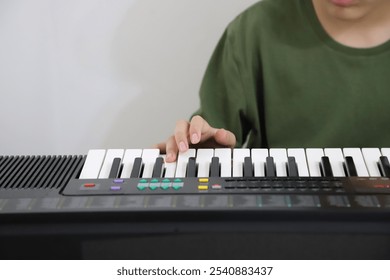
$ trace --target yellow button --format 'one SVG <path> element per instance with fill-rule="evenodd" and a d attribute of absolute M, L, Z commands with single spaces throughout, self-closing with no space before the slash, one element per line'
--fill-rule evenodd
<path fill-rule="evenodd" d="M 208 186 L 206 185 L 199 185 L 198 188 L 198 190 L 205 191 L 203 190 L 208 190 Z"/>
<path fill-rule="evenodd" d="M 209 179 L 207 178 L 200 178 L 197 180 L 201 183 L 208 183 L 209 181 Z"/>

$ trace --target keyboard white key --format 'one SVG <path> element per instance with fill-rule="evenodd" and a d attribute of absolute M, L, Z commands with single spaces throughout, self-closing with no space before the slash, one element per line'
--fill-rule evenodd
<path fill-rule="evenodd" d="M 368 170 L 367 170 L 363 156 L 361 152 L 361 149 L 357 148 L 344 148 L 343 151 L 343 153 L 345 157 L 349 156 L 352 157 L 356 167 L 357 175 L 361 177 L 368 176 L 369 176 Z"/>
<path fill-rule="evenodd" d="M 177 167 L 175 175 L 175 177 L 180 178 L 186 177 L 186 171 L 188 163 L 189 158 L 191 157 L 195 157 L 196 155 L 196 150 L 194 149 L 190 149 L 183 153 L 179 153 L 177 161 Z"/>
<path fill-rule="evenodd" d="M 287 153 L 286 149 L 270 149 L 269 153 L 272 158 L 273 156 L 276 169 L 276 173 L 277 177 L 286 177 L 287 175 Z"/>
<path fill-rule="evenodd" d="M 323 149 L 311 148 L 307 149 L 306 148 L 306 153 L 309 171 L 311 177 L 320 177 L 322 176 L 320 167 L 321 159 L 324 156 Z"/>
<path fill-rule="evenodd" d="M 232 175 L 232 150 L 229 148 L 219 148 L 214 150 L 214 156 L 219 158 L 220 170 L 220 176 L 223 177 L 231 177 Z"/>
<path fill-rule="evenodd" d="M 164 178 L 174 178 L 175 176 L 176 171 L 177 161 L 168 163 L 166 162 L 165 161 L 165 156 L 166 158 L 165 154 L 163 157 L 164 159 L 164 167 L 165 171 Z"/>
<path fill-rule="evenodd" d="M 212 159 L 212 158 L 214 155 L 214 150 L 212 149 L 199 149 L 197 152 L 196 161 L 198 168 L 197 178 L 198 177 L 209 177 L 210 170 L 210 166 Z"/>
<path fill-rule="evenodd" d="M 333 176 L 338 177 L 345 177 L 346 175 L 344 169 L 344 161 L 345 163 L 344 156 L 342 150 L 343 149 L 335 148 L 325 148 L 324 151 L 325 157 L 326 155 L 329 159 L 333 173 Z"/>
<path fill-rule="evenodd" d="M 250 157 L 250 149 L 243 148 L 241 149 L 234 149 L 233 152 L 233 177 L 242 177 L 243 175 L 243 165 L 245 157 Z"/>
<path fill-rule="evenodd" d="M 82 179 L 94 179 L 98 178 L 104 159 L 106 151 L 107 150 L 101 149 L 92 149 L 94 150 L 89 150 L 81 173 L 80 174 L 79 178 Z"/>
<path fill-rule="evenodd" d="M 309 172 L 306 157 L 305 151 L 304 149 L 296 148 L 292 148 L 287 150 L 287 153 L 289 157 L 294 157 L 297 165 L 299 177 L 309 177 Z"/>
<path fill-rule="evenodd" d="M 151 178 L 153 174 L 154 165 L 157 157 L 158 157 L 160 152 L 159 149 L 144 149 L 142 153 L 142 159 L 143 167 L 142 178 Z"/>
<path fill-rule="evenodd" d="M 107 150 L 103 164 L 98 177 L 100 179 L 104 179 L 109 178 L 110 170 L 111 170 L 112 164 L 115 158 L 118 158 L 122 159 L 124 152 L 124 150 L 122 149 L 111 149 Z"/>
<path fill-rule="evenodd" d="M 122 172 L 120 177 L 123 178 L 130 178 L 131 173 L 132 171 L 135 158 L 140 158 L 142 155 L 142 149 L 127 149 L 122 160 L 122 166 L 123 164 Z"/>
<path fill-rule="evenodd" d="M 379 160 L 382 155 L 379 149 L 380 148 L 364 148 L 363 147 L 362 152 L 366 166 L 370 176 L 372 177 L 381 176 L 381 174 L 378 165 Z"/>
<path fill-rule="evenodd" d="M 390 162 L 390 148 L 381 148 L 381 152 L 383 156 L 386 156 L 389 160 Z"/>
<path fill-rule="evenodd" d="M 269 155 L 268 149 L 252 149 L 251 153 L 252 161 L 254 169 L 254 176 L 257 177 L 265 177 L 265 167 L 266 159 Z"/>

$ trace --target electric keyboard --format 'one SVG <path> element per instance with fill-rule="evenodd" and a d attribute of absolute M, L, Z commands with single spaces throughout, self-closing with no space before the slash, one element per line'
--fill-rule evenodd
<path fill-rule="evenodd" d="M 178 155 L 178 161 L 167 164 L 157 149 L 124 149 L 90 150 L 86 156 L 0 156 L 0 236 L 30 236 L 39 236 L 51 234 L 64 236 L 77 235 L 85 236 L 89 234 L 113 236 L 124 235 L 193 233 L 209 235 L 230 232 L 244 234 L 260 232 L 321 233 L 325 232 L 375 234 L 390 234 L 390 166 L 389 162 L 390 148 L 296 149 L 192 149 Z"/>
<path fill-rule="evenodd" d="M 228 211 L 251 210 L 317 210 L 336 209 L 346 212 L 352 210 L 388 212 L 390 205 L 390 167 L 388 159 L 390 149 L 366 148 L 347 148 L 343 149 L 202 149 L 191 149 L 179 155 L 176 163 L 164 163 L 164 156 L 156 149 L 130 149 L 90 150 L 85 160 L 82 156 L 57 159 L 44 162 L 42 158 L 26 157 L 2 157 L 0 162 L 1 166 L 0 197 L 0 214 L 19 213 L 63 212 L 148 211 L 172 210 L 195 211 L 220 210 Z M 32 175 L 43 177 L 39 180 L 27 178 Z M 56 181 L 63 184 L 50 185 Z M 46 175 L 48 181 L 42 181 Z"/>

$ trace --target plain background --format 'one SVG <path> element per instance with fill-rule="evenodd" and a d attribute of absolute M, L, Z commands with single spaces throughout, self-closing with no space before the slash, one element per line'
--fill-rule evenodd
<path fill-rule="evenodd" d="M 86 154 L 90 148 L 150 148 L 153 144 L 165 140 L 172 132 L 177 119 L 187 119 L 198 107 L 198 92 L 201 80 L 210 57 L 226 26 L 241 12 L 258 0 L 66 0 L 0 0 L 0 155 L 39 154 Z"/>

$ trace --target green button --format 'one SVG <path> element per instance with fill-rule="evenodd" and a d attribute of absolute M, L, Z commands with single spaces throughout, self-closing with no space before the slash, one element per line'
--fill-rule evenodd
<path fill-rule="evenodd" d="M 160 181 L 157 179 L 153 179 L 152 178 L 151 183 L 158 183 Z"/>
<path fill-rule="evenodd" d="M 181 184 L 175 184 L 177 185 L 173 185 L 173 189 L 175 190 L 178 190 L 182 188 L 184 186 Z"/>
<path fill-rule="evenodd" d="M 172 182 L 168 179 L 163 179 L 162 182 L 165 183 L 169 183 Z"/>
<path fill-rule="evenodd" d="M 153 191 L 157 189 L 158 187 L 154 185 L 152 186 L 150 186 L 149 189 Z"/>
<path fill-rule="evenodd" d="M 146 186 L 144 185 L 138 184 L 137 186 L 137 190 L 138 189 L 141 191 L 145 190 Z"/>
<path fill-rule="evenodd" d="M 182 179 L 179 179 L 178 178 L 174 179 L 175 184 L 176 183 L 180 183 L 183 182 Z"/>
<path fill-rule="evenodd" d="M 148 183 L 148 180 L 144 179 L 142 179 L 138 182 L 141 183 Z"/>
<path fill-rule="evenodd" d="M 161 189 L 166 190 L 168 190 L 170 186 L 170 184 L 162 184 L 161 187 Z"/>

